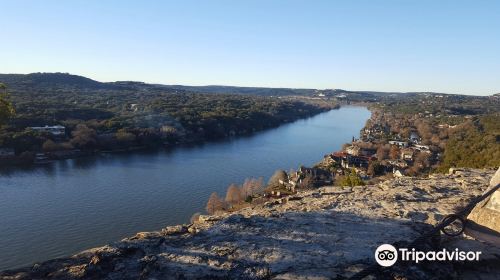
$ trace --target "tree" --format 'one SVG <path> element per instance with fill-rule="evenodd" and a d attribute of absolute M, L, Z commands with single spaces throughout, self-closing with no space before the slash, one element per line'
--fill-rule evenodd
<path fill-rule="evenodd" d="M 261 193 L 263 190 L 264 186 L 262 177 L 261 177 L 257 179 L 255 178 L 247 178 L 242 186 L 240 190 L 241 196 L 241 198 L 245 200 L 249 200 L 249 196 L 250 197 L 255 194 Z"/>
<path fill-rule="evenodd" d="M 392 145 L 390 149 L 389 156 L 392 159 L 397 159 L 399 158 L 400 150 L 396 145 Z"/>
<path fill-rule="evenodd" d="M 314 179 L 312 175 L 307 174 L 302 180 L 301 185 L 302 188 L 310 188 L 314 187 Z"/>
<path fill-rule="evenodd" d="M 380 145 L 377 150 L 376 155 L 377 155 L 377 159 L 380 161 L 387 159 L 389 155 L 389 152 L 390 148 L 385 145 Z"/>
<path fill-rule="evenodd" d="M 367 173 L 372 176 L 379 175 L 383 174 L 384 170 L 384 168 L 380 163 L 379 161 L 371 161 L 368 167 Z"/>
<path fill-rule="evenodd" d="M 425 169 L 429 167 L 430 167 L 430 155 L 429 153 L 421 152 L 417 154 L 415 158 L 414 165 L 420 168 L 421 169 Z"/>
<path fill-rule="evenodd" d="M 190 221 L 191 223 L 195 223 L 199 221 L 199 216 L 200 218 L 201 213 L 197 212 L 195 213 L 191 216 Z"/>
<path fill-rule="evenodd" d="M 226 193 L 226 197 L 225 201 L 231 205 L 233 205 L 237 204 L 242 200 L 242 196 L 239 188 L 235 184 L 231 184 L 228 188 Z"/>
<path fill-rule="evenodd" d="M 42 146 L 43 151 L 48 152 L 54 151 L 58 150 L 58 145 L 53 141 L 49 139 L 45 141 Z"/>
<path fill-rule="evenodd" d="M 0 126 L 4 125 L 7 121 L 7 120 L 15 115 L 15 111 L 10 101 L 8 101 L 8 97 L 6 87 L 3 83 L 0 83 L 0 91 L 1 89 L 0 98 Z"/>
<path fill-rule="evenodd" d="M 206 210 L 209 214 L 213 214 L 217 212 L 218 211 L 223 210 L 224 203 L 223 202 L 219 197 L 216 192 L 213 192 L 210 196 L 206 206 Z"/>
<path fill-rule="evenodd" d="M 120 143 L 124 143 L 122 144 L 128 145 L 135 141 L 136 140 L 136 136 L 132 133 L 128 132 L 124 129 L 119 129 L 115 134 L 116 140 Z"/>
<path fill-rule="evenodd" d="M 268 182 L 268 185 L 272 187 L 273 186 L 275 186 L 279 184 L 279 180 L 286 180 L 288 177 L 287 173 L 283 170 L 276 170 L 274 174 L 271 177 Z"/>
<path fill-rule="evenodd" d="M 340 185 L 343 186 L 349 186 L 351 187 L 356 186 L 360 186 L 365 185 L 364 181 L 361 178 L 356 172 L 355 170 L 350 170 L 352 171 L 347 171 L 346 175 L 343 176 L 340 181 Z"/>
<path fill-rule="evenodd" d="M 82 148 L 85 148 L 90 147 L 96 144 L 96 134 L 95 130 L 90 128 L 83 124 L 78 124 L 75 129 L 72 133 L 73 138 L 70 141 L 72 145 Z"/>
<path fill-rule="evenodd" d="M 254 180 L 250 178 L 246 178 L 244 182 L 240 190 L 240 191 L 242 198 L 246 200 L 249 197 L 253 194 L 252 191 L 252 180 Z"/>

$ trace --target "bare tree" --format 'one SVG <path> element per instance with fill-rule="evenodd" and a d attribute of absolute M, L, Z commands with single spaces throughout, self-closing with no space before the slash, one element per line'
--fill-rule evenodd
<path fill-rule="evenodd" d="M 388 147 L 385 145 L 380 145 L 377 150 L 376 155 L 377 153 L 377 159 L 380 161 L 388 158 L 390 147 Z"/>
<path fill-rule="evenodd" d="M 246 178 L 240 190 L 241 195 L 243 199 L 245 199 L 250 196 L 252 195 L 252 178 Z"/>
<path fill-rule="evenodd" d="M 253 181 L 252 188 L 252 194 L 258 194 L 263 192 L 265 188 L 263 177 L 259 177 L 258 179 L 254 179 Z"/>
<path fill-rule="evenodd" d="M 240 190 L 237 185 L 233 184 L 231 184 L 228 188 L 227 190 L 226 197 L 225 201 L 230 204 L 233 205 L 238 204 L 242 199 L 241 191 Z"/>
<path fill-rule="evenodd" d="M 224 203 L 214 191 L 210 196 L 206 206 L 206 211 L 210 214 L 214 214 L 214 213 L 223 209 Z"/>
<path fill-rule="evenodd" d="M 261 177 L 259 178 L 246 178 L 244 182 L 240 189 L 240 194 L 241 200 L 246 200 L 251 196 L 258 194 L 264 191 L 264 187 L 263 178 Z"/>
<path fill-rule="evenodd" d="M 78 124 L 75 129 L 72 133 L 73 139 L 72 137 L 71 142 L 74 146 L 83 147 L 90 146 L 96 143 L 96 134 L 95 130 L 90 128 L 83 124 Z"/>
<path fill-rule="evenodd" d="M 390 149 L 389 156 L 392 159 L 398 159 L 399 157 L 400 150 L 397 146 L 393 145 Z"/>
<path fill-rule="evenodd" d="M 429 153 L 421 152 L 416 155 L 414 165 L 415 166 L 421 169 L 418 170 L 419 171 L 422 169 L 426 169 L 426 168 L 430 167 L 430 155 Z"/>
<path fill-rule="evenodd" d="M 190 219 L 191 224 L 192 223 L 195 223 L 199 221 L 199 216 L 200 218 L 201 213 L 197 212 L 195 213 L 194 213 Z"/>

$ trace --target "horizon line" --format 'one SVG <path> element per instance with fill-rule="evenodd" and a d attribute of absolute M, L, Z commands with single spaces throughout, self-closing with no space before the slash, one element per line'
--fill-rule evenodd
<path fill-rule="evenodd" d="M 305 90 L 339 90 L 351 92 L 371 92 L 393 94 L 418 93 L 430 93 L 437 94 L 454 95 L 477 96 L 481 96 L 486 97 L 494 95 L 500 93 L 500 91 L 487 94 L 473 94 L 455 93 L 432 91 L 433 90 L 427 91 L 396 91 L 374 90 L 352 90 L 341 88 L 321 88 L 299 87 L 288 87 L 262 86 L 239 85 L 217 84 L 199 84 L 195 85 L 191 84 L 171 83 L 157 82 L 149 81 L 131 80 L 123 79 L 125 80 L 103 81 L 99 80 L 86 75 L 79 74 L 75 74 L 68 72 L 30 72 L 28 73 L 0 73 L 0 75 L 19 75 L 42 74 L 64 74 L 86 78 L 101 83 L 131 82 L 143 83 L 153 85 L 176 86 L 199 87 L 210 87 L 214 86 L 223 87 L 254 88 L 269 89 L 282 89 Z"/>

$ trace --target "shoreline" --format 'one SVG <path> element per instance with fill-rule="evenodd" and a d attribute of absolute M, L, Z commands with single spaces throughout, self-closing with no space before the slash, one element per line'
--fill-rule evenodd
<path fill-rule="evenodd" d="M 363 115 L 363 119 L 360 118 L 356 123 L 356 125 L 357 129 L 354 129 L 347 134 L 351 135 L 352 132 L 354 136 L 358 134 L 356 133 L 359 133 L 358 126 L 359 124 L 359 129 L 363 128 L 364 122 L 369 117 L 369 113 L 365 110 L 363 110 L 364 114 Z M 326 149 L 322 148 L 324 149 L 320 149 L 324 152 L 320 156 L 316 156 L 317 153 L 314 153 L 314 156 L 310 156 L 306 162 L 312 164 L 317 162 L 321 159 L 323 154 L 330 151 L 330 149 Z M 186 212 L 186 218 L 179 222 L 182 223 L 189 221 L 189 217 L 195 212 L 196 212 L 196 208 L 191 211 Z M 328 112 L 324 113 L 321 114 L 327 114 L 326 117 L 320 117 L 320 119 L 324 119 L 325 121 L 334 122 L 338 119 L 329 117 L 327 116 L 330 116 Z M 202 208 L 203 208 L 206 201 L 206 199 L 209 196 L 201 198 L 202 202 L 200 203 L 201 207 Z M 282 163 L 280 164 L 267 169 L 270 173 L 277 167 L 283 163 L 281 160 L 278 161 Z M 350 136 L 348 137 L 344 136 L 343 139 L 344 140 L 340 139 L 338 140 L 342 143 L 350 138 Z M 341 116 L 338 114 L 345 115 L 342 113 L 336 113 L 335 111 L 331 111 L 333 112 L 333 116 Z M 167 223 L 163 224 L 163 226 L 168 225 L 174 225 L 178 223 L 178 222 L 174 223 Z M 298 123 L 303 123 L 306 124 L 310 122 L 306 121 L 305 121 L 301 119 Z M 340 143 L 336 143 L 334 147 L 340 147 Z M 299 159 L 299 161 L 295 160 L 294 162 L 300 163 L 305 161 L 303 161 Z M 360 107 L 358 106 L 343 106 L 344 108 L 347 107 Z M 224 189 L 226 185 L 224 184 L 223 183 L 221 189 Z M 235 137 L 235 140 L 241 138 L 239 137 Z M 107 244 L 98 242 L 97 245 L 100 244 Z M 135 229 L 139 231 L 142 229 L 140 228 Z M 114 155 L 110 155 L 107 157 L 111 157 Z M 242 181 L 245 177 L 241 177 Z M 206 143 L 201 143 L 202 146 Z M 222 141 L 226 143 L 227 140 Z M 348 117 L 344 117 L 345 120 Z M 314 140 L 314 137 L 310 137 L 308 138 L 313 138 Z M 293 166 L 295 166 L 295 163 L 293 163 Z M 153 228 L 148 228 L 151 229 L 155 229 Z M 217 191 L 221 191 L 223 190 L 219 190 Z M 91 246 L 94 247 L 95 245 Z M 301 127 L 301 125 L 298 126 Z M 287 124 L 290 125 L 292 124 Z M 191 146 L 193 145 L 188 145 Z M 259 174 L 261 173 L 256 173 Z M 202 209 L 198 210 L 199 211 Z"/>
<path fill-rule="evenodd" d="M 342 107 L 351 105 L 340 105 L 338 104 L 329 108 L 318 107 L 319 111 L 305 117 L 292 120 L 287 120 L 275 126 L 271 126 L 247 132 L 243 132 L 235 135 L 227 135 L 221 138 L 205 139 L 191 139 L 181 138 L 180 141 L 173 143 L 164 142 L 157 145 L 132 146 L 111 150 L 85 150 L 83 151 L 78 149 L 70 150 L 63 150 L 51 152 L 31 152 L 32 155 L 28 157 L 23 157 L 22 155 L 18 155 L 8 158 L 0 159 L 0 169 L 14 169 L 39 166 L 49 164 L 51 164 L 56 161 L 96 156 L 104 154 L 131 153 L 143 150 L 156 150 L 158 151 L 163 149 L 170 150 L 181 147 L 201 145 L 209 143 L 214 143 L 222 141 L 227 141 L 244 137 L 250 137 L 261 132 L 263 132 L 302 120 L 305 120 L 330 111 L 333 110 L 338 110 Z M 37 162 L 38 157 L 43 159 Z"/>

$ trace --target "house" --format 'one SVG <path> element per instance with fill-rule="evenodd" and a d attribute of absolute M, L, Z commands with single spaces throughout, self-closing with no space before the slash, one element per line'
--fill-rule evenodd
<path fill-rule="evenodd" d="M 313 186 L 315 187 L 323 185 L 332 183 L 333 175 L 328 171 L 323 169 L 317 168 L 309 168 L 301 166 L 297 172 L 295 177 L 296 179 L 294 187 L 298 182 L 303 186 L 308 187 Z M 310 180 L 305 180 L 307 176 Z M 289 183 L 292 184 L 294 183 Z"/>
<path fill-rule="evenodd" d="M 419 152 L 423 152 L 430 153 L 431 151 L 430 152 L 430 147 L 426 145 L 421 145 L 415 144 L 414 146 L 416 150 L 421 151 Z"/>
<path fill-rule="evenodd" d="M 377 151 L 377 149 L 371 148 L 361 148 L 359 152 L 359 155 L 364 156 L 371 157 L 375 155 Z"/>
<path fill-rule="evenodd" d="M 352 146 L 348 146 L 345 150 L 348 154 L 356 156 L 360 155 L 359 154 L 361 149 L 359 149 L 361 148 L 355 145 L 350 145 Z"/>
<path fill-rule="evenodd" d="M 298 179 L 290 179 L 287 181 L 281 180 L 280 178 L 279 183 L 279 184 L 285 187 L 286 189 L 287 190 L 293 193 L 294 193 L 298 182 L 299 182 Z"/>
<path fill-rule="evenodd" d="M 43 127 L 29 127 L 33 130 L 37 132 L 42 132 L 49 133 L 55 136 L 64 136 L 66 132 L 65 129 L 65 127 L 60 125 L 50 126 L 47 125 Z"/>
<path fill-rule="evenodd" d="M 377 150 L 372 148 L 362 148 L 356 145 L 352 145 L 345 148 L 345 150 L 346 152 L 351 155 L 356 156 L 371 156 L 375 154 Z"/>
<path fill-rule="evenodd" d="M 406 161 L 402 160 L 389 160 L 388 163 L 394 167 L 399 168 L 406 168 L 408 167 L 408 163 Z"/>
<path fill-rule="evenodd" d="M 401 151 L 401 159 L 404 160 L 412 161 L 414 156 L 414 151 L 411 149 L 403 149 L 405 150 Z"/>
<path fill-rule="evenodd" d="M 415 144 L 419 144 L 421 140 L 421 139 L 417 133 L 415 132 L 411 132 L 409 139 L 410 141 L 411 142 Z"/>
<path fill-rule="evenodd" d="M 275 198 L 279 198 L 282 197 L 283 194 L 279 191 L 274 191 L 274 190 L 269 193 L 269 197 Z"/>
<path fill-rule="evenodd" d="M 338 163 L 344 168 L 351 168 L 355 167 L 366 168 L 368 167 L 370 161 L 373 160 L 373 157 L 367 156 L 357 156 L 351 155 L 345 152 L 336 152 L 332 154 L 331 153 L 331 158 Z"/>
<path fill-rule="evenodd" d="M 387 142 L 392 145 L 395 145 L 401 148 L 405 148 L 408 147 L 408 142 L 404 141 L 391 140 Z"/>
<path fill-rule="evenodd" d="M 139 108 L 138 107 L 139 104 L 137 104 L 133 103 L 129 105 L 130 110 L 134 112 L 137 112 Z"/>
<path fill-rule="evenodd" d="M 297 177 L 303 177 L 309 175 L 314 177 L 323 176 L 329 176 L 329 173 L 326 171 L 322 169 L 318 168 L 310 168 L 301 166 L 296 173 Z"/>

